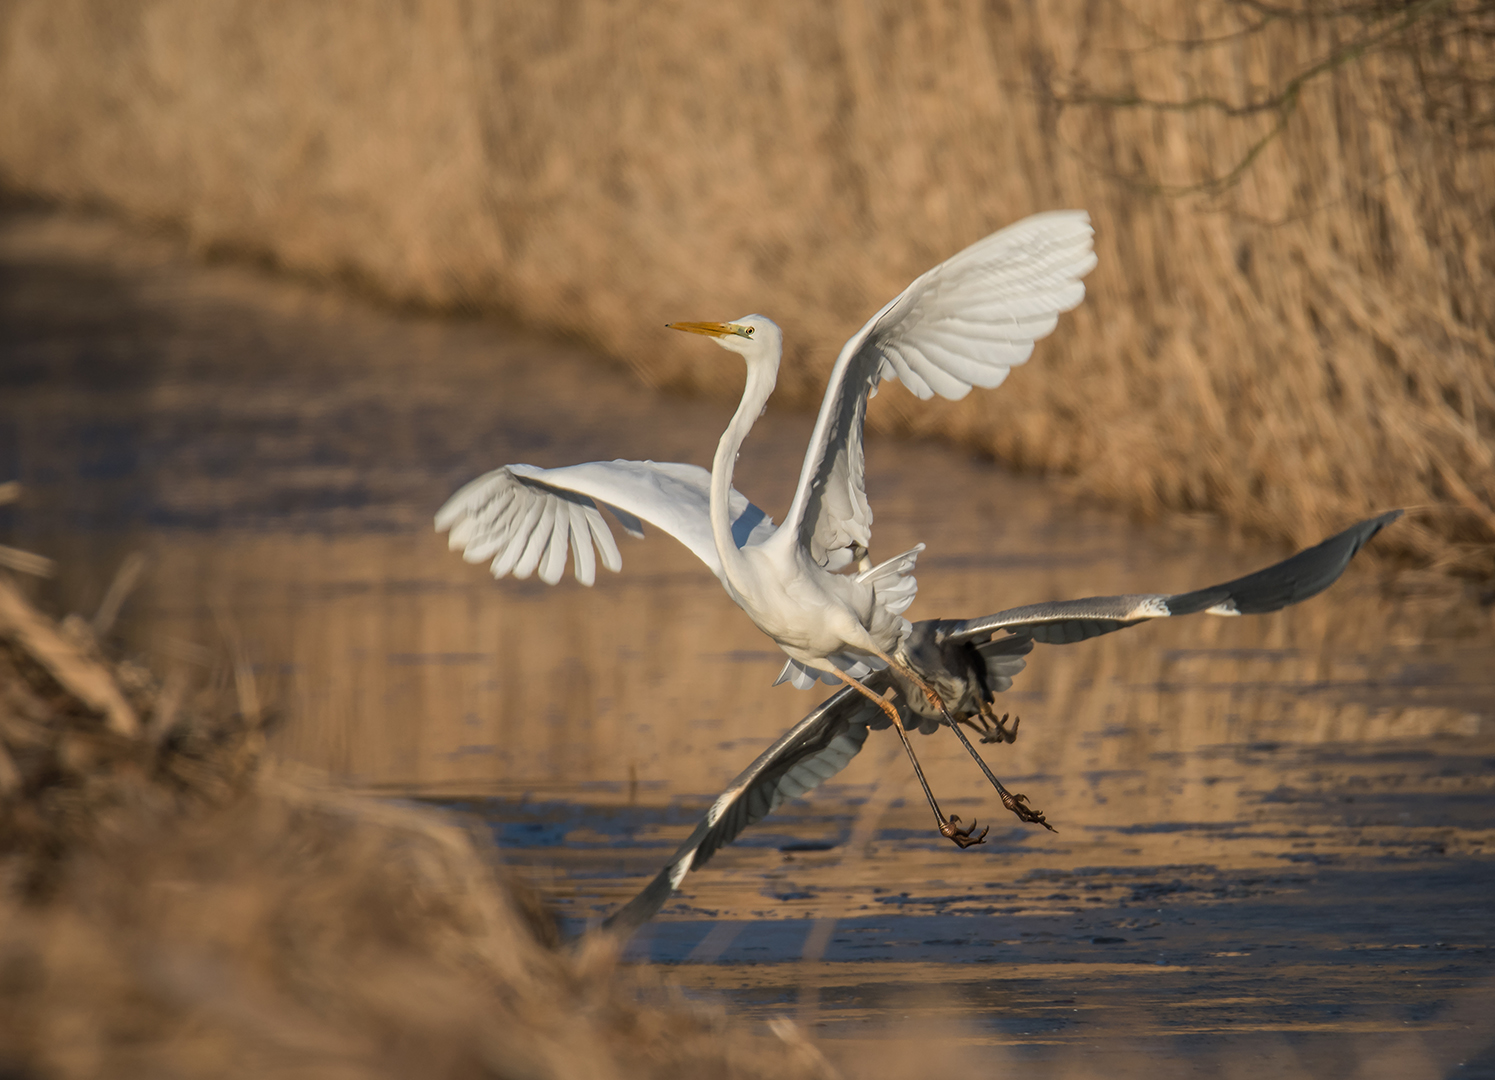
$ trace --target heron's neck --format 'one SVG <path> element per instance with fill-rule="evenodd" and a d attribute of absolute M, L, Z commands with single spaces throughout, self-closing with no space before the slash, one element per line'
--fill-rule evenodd
<path fill-rule="evenodd" d="M 737 456 L 748 433 L 763 409 L 774 388 L 778 365 L 775 361 L 748 363 L 746 386 L 739 406 L 719 441 L 713 463 L 710 496 L 710 518 L 714 542 L 727 579 L 735 585 L 742 580 L 746 561 L 733 538 L 729 496 Z"/>

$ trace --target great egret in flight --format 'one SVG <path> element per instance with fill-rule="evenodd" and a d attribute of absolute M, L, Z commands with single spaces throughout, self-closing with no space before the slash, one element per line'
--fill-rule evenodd
<path fill-rule="evenodd" d="M 884 378 L 896 378 L 919 397 L 963 398 L 973 386 L 996 387 L 1085 295 L 1081 279 L 1095 264 L 1088 214 L 1069 210 L 1032 216 L 983 239 L 921 276 L 877 313 L 840 349 L 786 519 L 779 527 L 730 485 L 738 451 L 774 389 L 782 352 L 781 330 L 771 319 L 753 314 L 731 322 L 673 323 L 674 329 L 706 335 L 746 360 L 746 391 L 717 448 L 711 472 L 687 464 L 628 461 L 596 462 L 551 470 L 516 464 L 488 473 L 459 490 L 436 515 L 436 525 L 469 562 L 491 561 L 492 574 L 558 581 L 570 550 L 578 580 L 589 585 L 595 578 L 594 543 L 608 569 L 619 570 L 622 560 L 597 507 L 607 506 L 631 534 L 641 535 L 641 521 L 654 524 L 685 544 L 716 574 L 731 597 L 790 657 L 781 677 L 801 687 L 838 680 L 880 704 L 902 740 L 944 835 L 962 847 L 976 841 L 940 813 L 893 707 L 858 680 L 887 666 L 922 689 L 932 708 L 941 709 L 938 695 L 894 656 L 911 627 L 902 615 L 915 596 L 914 565 L 923 544 L 873 567 L 867 560 L 872 514 L 864 489 L 863 430 L 867 401 Z M 1024 820 L 1043 823 L 1043 816 L 997 784 L 1004 803 Z"/>
<path fill-rule="evenodd" d="M 1360 547 L 1403 513 L 1396 510 L 1362 522 L 1275 565 L 1234 581 L 1183 594 L 1110 596 L 1028 605 L 969 621 L 928 620 L 915 623 L 899 657 L 938 689 L 957 719 L 981 731 L 985 742 L 1013 742 L 1017 731 L 994 713 L 995 694 L 1009 689 L 1035 644 L 1070 644 L 1155 619 L 1203 612 L 1222 616 L 1272 612 L 1312 597 L 1336 581 Z M 603 923 L 604 927 L 626 935 L 653 917 L 691 870 L 700 869 L 719 850 L 788 799 L 804 795 L 846 767 L 860 751 L 870 729 L 888 725 L 881 711 L 849 688 L 833 695 L 777 740 L 735 778 L 651 882 Z M 871 674 L 864 683 L 875 692 L 898 688 L 901 723 L 927 733 L 946 720 L 926 707 L 922 694 L 890 669 Z"/>

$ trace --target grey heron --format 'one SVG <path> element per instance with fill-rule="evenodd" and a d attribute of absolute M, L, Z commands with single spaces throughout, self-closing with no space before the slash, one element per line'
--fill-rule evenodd
<path fill-rule="evenodd" d="M 1071 644 L 1160 618 L 1193 614 L 1248 615 L 1275 611 L 1315 596 L 1336 581 L 1362 546 L 1403 512 L 1397 509 L 1361 522 L 1277 564 L 1235 580 L 1186 593 L 1107 596 L 1032 604 L 969 620 L 927 620 L 916 623 L 902 645 L 901 660 L 937 689 L 958 723 L 970 723 L 989 742 L 1012 741 L 1016 734 L 994 710 L 994 695 L 1010 688 L 1035 644 Z M 668 862 L 636 896 L 604 921 L 604 928 L 626 935 L 654 916 L 690 871 L 702 868 L 717 851 L 790 798 L 803 796 L 846 767 L 861 749 L 869 731 L 889 724 L 881 711 L 847 688 L 828 698 L 772 744 L 728 785 Z M 875 692 L 897 691 L 901 723 L 926 734 L 949 721 L 928 706 L 918 686 L 903 680 L 895 667 L 873 673 L 864 681 Z"/>
<path fill-rule="evenodd" d="M 579 582 L 595 581 L 594 543 L 608 569 L 619 570 L 622 561 L 598 507 L 606 507 L 632 535 L 647 521 L 682 541 L 718 577 L 730 597 L 790 657 L 779 679 L 801 687 L 840 681 L 882 708 L 902 741 L 943 834 L 962 847 L 977 842 L 941 814 L 893 707 L 860 680 L 887 667 L 922 690 L 931 709 L 942 709 L 937 692 L 895 656 L 911 628 L 903 613 L 915 597 L 913 570 L 923 544 L 874 566 L 867 559 L 873 515 L 864 490 L 863 428 L 868 400 L 883 379 L 896 378 L 919 397 L 963 398 L 973 386 L 995 388 L 1085 295 L 1081 279 L 1095 264 L 1088 214 L 1070 211 L 1036 215 L 998 231 L 923 274 L 879 311 L 844 345 L 835 361 L 787 519 L 779 526 L 731 486 L 738 451 L 775 387 L 783 348 L 779 326 L 760 314 L 728 322 L 674 323 L 672 328 L 708 336 L 746 361 L 745 392 L 717 447 L 710 473 L 694 465 L 619 460 L 548 469 L 513 464 L 486 474 L 459 490 L 437 514 L 435 523 L 469 562 L 488 561 L 494 576 L 538 574 L 548 584 L 559 580 L 569 551 Z M 1043 816 L 1009 793 L 986 771 L 1007 806 L 1023 820 L 1044 823 Z"/>

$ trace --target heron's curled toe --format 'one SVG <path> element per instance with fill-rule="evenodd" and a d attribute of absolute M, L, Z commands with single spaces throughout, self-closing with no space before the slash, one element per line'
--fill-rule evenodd
<path fill-rule="evenodd" d="M 1026 795 L 1015 793 L 1009 793 L 1004 790 L 1000 793 L 1003 805 L 1025 822 L 1039 824 L 1052 832 L 1057 832 L 1053 825 L 1047 822 L 1044 813 L 1031 807 Z"/>
<path fill-rule="evenodd" d="M 957 815 L 951 815 L 940 827 L 939 831 L 958 846 L 963 849 L 985 842 L 985 838 L 990 828 L 983 828 L 980 834 L 972 836 L 979 823 L 973 819 L 970 825 L 963 829 L 959 826 L 960 820 Z"/>

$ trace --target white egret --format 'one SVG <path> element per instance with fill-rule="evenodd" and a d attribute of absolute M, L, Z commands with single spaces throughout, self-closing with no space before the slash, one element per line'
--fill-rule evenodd
<path fill-rule="evenodd" d="M 1398 509 L 1362 522 L 1275 565 L 1233 581 L 1187 593 L 1097 597 L 1029 605 L 971 620 L 926 620 L 915 624 L 898 657 L 940 692 L 958 722 L 971 725 L 988 742 L 1014 742 L 1018 725 L 994 714 L 995 695 L 1010 688 L 1035 644 L 1071 644 L 1154 619 L 1191 614 L 1242 615 L 1275 611 L 1310 598 L 1335 582 L 1361 547 L 1403 512 Z M 655 915 L 689 872 L 703 867 L 714 853 L 789 799 L 804 795 L 846 767 L 861 749 L 869 730 L 888 725 L 881 710 L 848 687 L 828 699 L 777 740 L 734 779 L 650 883 L 604 922 L 606 928 L 626 935 Z M 922 692 L 889 669 L 871 674 L 864 683 L 875 692 L 897 689 L 900 724 L 927 734 L 948 720 L 926 706 Z"/>
<path fill-rule="evenodd" d="M 607 506 L 630 533 L 641 534 L 641 522 L 651 522 L 682 541 L 718 576 L 729 595 L 790 658 L 781 677 L 801 687 L 838 680 L 877 700 L 858 680 L 889 665 L 915 684 L 920 677 L 892 658 L 911 626 L 901 615 L 915 596 L 914 566 L 922 545 L 873 567 L 867 562 L 872 514 L 864 489 L 863 428 L 867 401 L 883 378 L 896 378 L 919 397 L 962 398 L 973 386 L 996 387 L 1085 295 L 1081 279 L 1095 264 L 1088 214 L 1070 211 L 1036 215 L 991 235 L 924 274 L 873 316 L 843 347 L 836 359 L 787 519 L 779 528 L 730 485 L 738 451 L 774 389 L 782 352 L 781 330 L 767 317 L 752 314 L 732 322 L 673 323 L 672 328 L 705 335 L 744 358 L 747 370 L 744 395 L 717 448 L 710 473 L 692 465 L 628 461 L 596 462 L 552 470 L 516 464 L 489 473 L 459 490 L 437 514 L 436 525 L 471 563 L 489 559 L 493 575 L 538 573 L 549 584 L 559 580 L 569 549 L 579 581 L 594 580 L 593 542 L 610 570 L 622 562 L 597 505 Z M 895 723 L 944 835 L 963 847 L 975 841 L 941 815 L 901 726 Z M 1005 804 L 1026 821 L 1043 819 L 999 787 Z M 932 707 L 940 708 L 935 691 L 924 686 Z M 895 720 L 895 707 L 879 705 Z"/>

